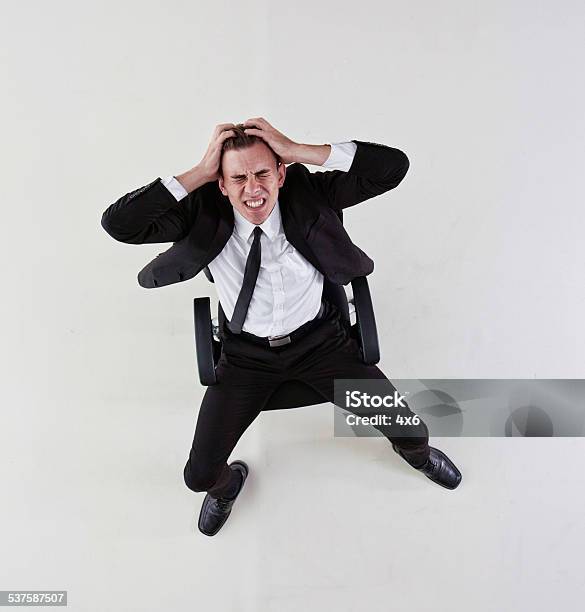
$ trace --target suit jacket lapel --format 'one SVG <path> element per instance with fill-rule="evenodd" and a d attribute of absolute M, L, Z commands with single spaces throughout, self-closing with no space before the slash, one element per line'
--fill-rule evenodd
<path fill-rule="evenodd" d="M 294 211 L 291 205 L 288 191 L 284 186 L 280 189 L 278 197 L 284 233 L 288 241 L 314 266 L 320 271 L 322 271 L 320 265 L 309 246 L 304 232 L 311 226 L 318 216 L 318 211 L 316 211 L 315 219 L 302 220 L 295 218 Z M 312 209 L 307 208 L 307 214 L 313 213 Z"/>
<path fill-rule="evenodd" d="M 209 250 L 208 261 L 212 261 L 222 250 L 232 234 L 234 226 L 234 219 L 233 208 L 228 198 L 221 193 L 218 187 L 217 207 L 219 211 L 219 217 L 217 230 Z"/>

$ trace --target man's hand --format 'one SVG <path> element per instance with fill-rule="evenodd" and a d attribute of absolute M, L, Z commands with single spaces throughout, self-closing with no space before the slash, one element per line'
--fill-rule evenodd
<path fill-rule="evenodd" d="M 204 156 L 198 165 L 202 170 L 209 182 L 219 179 L 219 169 L 222 147 L 225 140 L 236 135 L 232 128 L 236 126 L 232 123 L 218 124 L 214 130 L 212 137 L 207 150 Z"/>
<path fill-rule="evenodd" d="M 243 123 L 246 134 L 257 136 L 263 139 L 280 158 L 283 163 L 288 164 L 297 161 L 296 154 L 299 144 L 293 141 L 277 130 L 262 117 L 249 119 Z"/>
<path fill-rule="evenodd" d="M 263 118 L 250 118 L 244 124 L 246 133 L 252 135 L 258 136 L 264 140 L 281 159 L 283 163 L 288 164 L 296 162 L 301 163 L 306 163 L 314 165 L 322 165 L 329 157 L 331 150 L 330 145 L 313 145 L 296 143 L 277 130 Z"/>
<path fill-rule="evenodd" d="M 221 156 L 222 147 L 225 140 L 230 137 L 235 136 L 235 132 L 231 128 L 236 126 L 232 123 L 225 123 L 216 126 L 206 152 L 201 161 L 188 171 L 175 176 L 181 185 L 185 188 L 187 192 L 191 192 L 206 183 L 216 181 L 219 177 L 219 167 Z"/>

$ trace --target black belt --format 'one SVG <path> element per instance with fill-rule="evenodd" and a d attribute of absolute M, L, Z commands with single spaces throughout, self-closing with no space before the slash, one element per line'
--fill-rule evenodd
<path fill-rule="evenodd" d="M 280 336 L 260 337 L 245 331 L 241 331 L 238 335 L 252 342 L 271 348 L 283 346 L 291 343 L 299 339 L 305 335 L 318 324 L 324 313 L 325 309 L 324 303 L 322 301 L 320 309 L 315 318 L 305 323 L 298 328 L 286 335 Z"/>

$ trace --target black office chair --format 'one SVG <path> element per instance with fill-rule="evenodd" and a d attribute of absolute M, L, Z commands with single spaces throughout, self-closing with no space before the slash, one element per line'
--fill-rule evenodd
<path fill-rule="evenodd" d="M 351 281 L 353 296 L 349 300 L 342 285 L 336 285 L 324 278 L 323 298 L 336 306 L 349 327 L 351 336 L 356 339 L 360 348 L 360 357 L 365 364 L 377 364 L 380 358 L 377 330 L 367 278 L 363 275 Z M 205 386 L 217 384 L 216 369 L 222 350 L 221 340 L 218 334 L 220 325 L 225 317 L 220 303 L 218 307 L 218 317 L 212 320 L 209 297 L 194 298 L 194 313 L 196 352 L 200 382 Z M 265 410 L 306 406 L 323 403 L 323 397 L 311 387 L 295 379 L 281 384 L 270 398 Z M 214 282 L 210 271 L 206 266 L 204 273 L 210 282 Z M 339 211 L 339 218 L 343 220 L 342 211 Z M 351 323 L 353 314 L 356 322 Z"/>

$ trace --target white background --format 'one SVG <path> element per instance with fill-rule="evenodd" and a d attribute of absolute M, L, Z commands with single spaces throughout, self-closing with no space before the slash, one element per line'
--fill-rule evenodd
<path fill-rule="evenodd" d="M 381 369 L 391 378 L 581 378 L 585 361 L 583 259 L 584 47 L 585 7 L 578 1 L 310 2 L 85 2 L 60 1 L 3 4 L 0 15 L 2 104 L 2 352 L 0 589 L 68 589 L 71 610 L 319 610 L 326 606 L 336 610 L 548 610 L 573 605 L 585 595 L 578 543 L 583 540 L 582 439 L 430 439 L 459 465 L 464 479 L 457 491 L 445 491 L 405 464 L 383 439 L 332 439 L 332 405 L 260 415 L 232 455 L 249 461 L 252 473 L 229 521 L 216 538 L 201 536 L 194 525 L 203 496 L 187 490 L 182 477 L 204 388 L 197 382 L 191 298 L 216 293 L 204 277 L 150 291 L 138 286 L 136 272 L 170 245 L 128 245 L 115 242 L 100 227 L 101 212 L 120 196 L 161 176 L 180 173 L 200 161 L 215 125 L 262 116 L 294 140 L 313 144 L 358 139 L 399 147 L 410 157 L 410 172 L 397 189 L 346 212 L 345 223 L 354 241 L 376 261 L 370 278 L 382 349 Z"/>

